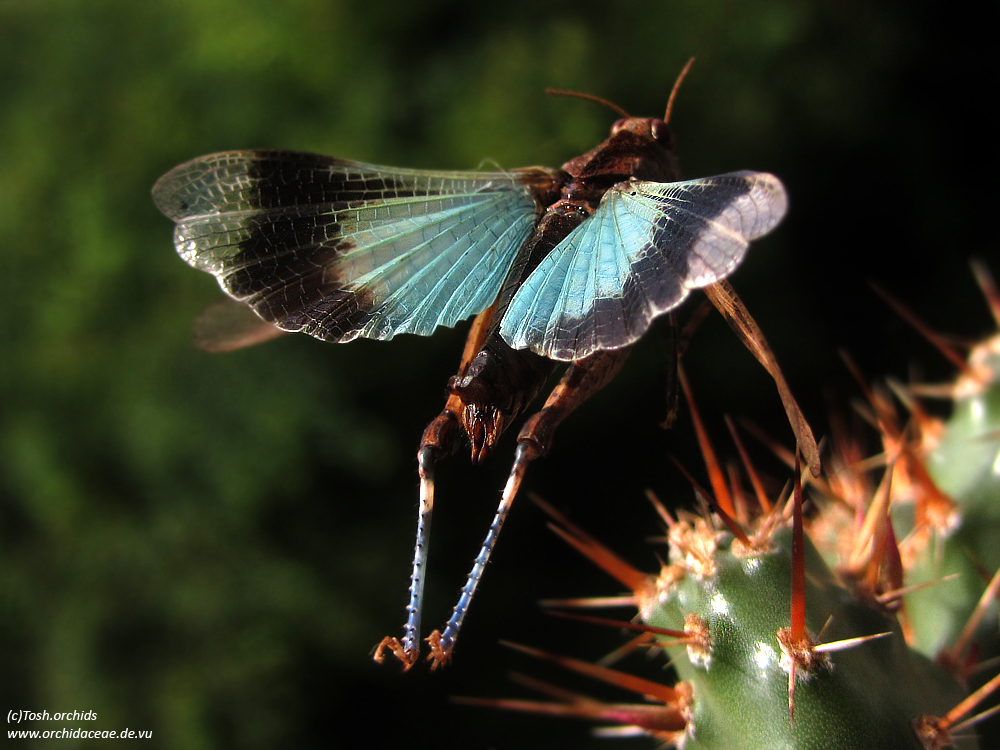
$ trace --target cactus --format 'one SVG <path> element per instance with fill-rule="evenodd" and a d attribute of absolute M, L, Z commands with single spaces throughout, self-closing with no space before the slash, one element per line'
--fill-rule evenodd
<path fill-rule="evenodd" d="M 882 462 L 866 460 L 857 439 L 835 429 L 822 477 L 799 472 L 797 457 L 783 456 L 795 469 L 793 498 L 769 498 L 733 429 L 757 503 L 746 502 L 738 482 L 727 483 L 684 383 L 713 491 L 694 486 L 704 506 L 701 513 L 659 511 L 668 525 L 669 559 L 654 576 L 640 573 L 549 507 L 562 537 L 632 590 L 639 616 L 633 624 L 620 623 L 664 650 L 680 680 L 670 687 L 564 657 L 545 656 L 569 668 L 638 692 L 655 704 L 607 704 L 544 686 L 559 702 L 478 700 L 494 706 L 590 718 L 636 727 L 677 748 L 913 748 L 917 750 L 989 747 L 990 739 L 980 745 L 968 715 L 989 702 L 1000 681 L 973 674 L 974 662 L 997 651 L 998 629 L 995 604 L 1000 575 L 989 577 L 1000 565 L 1000 472 L 996 438 L 1000 431 L 1000 335 L 975 347 L 961 366 L 962 376 L 947 391 L 955 403 L 947 421 L 930 418 L 910 388 L 892 386 L 912 417 L 904 424 L 888 391 L 862 383 L 883 445 Z M 980 269 L 980 279 L 1000 323 L 1000 297 Z M 870 466 L 881 463 L 881 479 L 876 483 Z"/>
<path fill-rule="evenodd" d="M 938 493 L 945 499 L 937 513 L 926 514 L 921 527 L 919 512 L 906 514 L 907 506 L 899 503 L 900 528 L 907 529 L 910 523 L 914 532 L 908 583 L 917 584 L 955 577 L 948 584 L 915 590 L 906 601 L 919 649 L 934 656 L 949 645 L 965 638 L 962 632 L 983 594 L 983 577 L 1000 568 L 1000 545 L 997 538 L 1000 525 L 1000 469 L 996 435 L 1000 435 L 1000 334 L 974 347 L 962 374 L 953 387 L 953 410 L 946 422 L 930 421 L 923 430 L 910 460 L 926 467 L 927 479 L 917 486 L 917 495 L 936 497 Z M 984 622 L 976 634 L 976 641 L 994 657 L 998 649 L 995 605 L 992 623 Z M 990 591 L 996 596 L 996 580 Z"/>
<path fill-rule="evenodd" d="M 643 619 L 655 625 L 695 627 L 707 634 L 704 643 L 686 647 L 686 654 L 672 653 L 680 677 L 692 686 L 693 699 L 687 748 L 767 748 L 835 746 L 839 748 L 920 748 L 912 724 L 923 715 L 942 716 L 963 697 L 959 685 L 930 661 L 907 647 L 894 619 L 854 597 L 843 587 L 809 543 L 804 550 L 806 577 L 806 636 L 796 639 L 790 631 L 792 534 L 784 528 L 768 536 L 765 550 L 748 550 L 729 534 L 720 539 L 713 555 L 715 574 L 705 577 L 686 572 Z M 827 642 L 818 645 L 808 633 L 817 634 Z M 837 738 L 834 745 L 823 744 L 827 738 Z"/>

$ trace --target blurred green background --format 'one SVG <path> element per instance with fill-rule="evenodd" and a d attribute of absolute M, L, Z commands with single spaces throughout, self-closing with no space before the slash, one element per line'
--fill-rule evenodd
<path fill-rule="evenodd" d="M 682 167 L 690 177 L 746 168 L 774 171 L 786 181 L 793 210 L 779 233 L 757 244 L 733 282 L 767 334 L 810 418 L 823 426 L 829 392 L 844 400 L 855 393 L 836 352 L 848 348 L 868 374 L 948 378 L 951 370 L 877 299 L 866 284 L 874 279 L 897 293 L 940 329 L 978 336 L 990 323 L 966 265 L 971 255 L 995 260 L 995 179 L 984 164 L 996 141 L 986 107 L 996 82 L 990 2 L 947 13 L 939 4 L 882 0 L 502 3 L 212 0 L 0 0 L 0 303 L 3 307 L 0 431 L 0 707 L 96 711 L 100 719 L 88 728 L 154 730 L 148 748 L 384 747 L 527 748 L 589 744 L 589 727 L 453 705 L 448 695 L 514 695 L 505 669 L 538 670 L 496 644 L 501 637 L 590 658 L 612 649 L 621 637 L 539 614 L 538 598 L 615 593 L 617 586 L 579 560 L 545 529 L 542 513 L 525 500 L 513 512 L 448 671 L 437 674 L 372 664 L 370 650 L 402 625 L 416 508 L 415 450 L 423 427 L 443 405 L 444 384 L 459 360 L 463 332 L 333 347 L 299 336 L 228 355 L 208 355 L 189 345 L 190 322 L 220 294 L 213 280 L 186 267 L 171 249 L 171 224 L 154 210 L 148 191 L 159 174 L 198 154 L 234 148 L 291 148 L 398 166 L 474 169 L 484 164 L 557 166 L 602 140 L 615 115 L 587 102 L 544 96 L 545 86 L 595 92 L 642 116 L 661 114 L 674 79 L 689 55 L 699 58 L 680 93 L 673 119 Z M 654 331 L 618 381 L 573 417 L 526 483 L 645 567 L 654 565 L 655 518 L 642 494 L 648 486 L 674 504 L 690 497 L 666 453 L 697 467 L 686 420 L 670 434 L 657 428 L 665 410 L 663 338 Z M 444 620 L 488 524 L 512 454 L 508 442 L 487 466 L 473 471 L 461 455 L 441 465 L 426 617 L 430 628 Z M 748 416 L 788 440 L 772 385 L 717 317 L 699 329 L 685 362 L 702 407 L 719 434 L 722 412 Z"/>

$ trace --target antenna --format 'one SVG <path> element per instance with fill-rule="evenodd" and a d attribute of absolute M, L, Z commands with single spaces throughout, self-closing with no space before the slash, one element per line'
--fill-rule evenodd
<path fill-rule="evenodd" d="M 680 86 L 695 61 L 695 57 L 690 57 L 685 66 L 680 73 L 675 82 L 669 97 L 663 121 L 669 123 L 673 105 Z"/>
<path fill-rule="evenodd" d="M 546 88 L 545 94 L 556 95 L 578 98 L 598 103 L 608 107 L 624 118 L 630 118 L 629 113 L 619 106 L 607 100 L 595 95 L 568 90 Z"/>

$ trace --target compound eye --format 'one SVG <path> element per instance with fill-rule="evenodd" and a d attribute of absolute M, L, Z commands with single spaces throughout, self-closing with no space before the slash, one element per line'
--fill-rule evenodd
<path fill-rule="evenodd" d="M 673 144 L 673 134 L 666 122 L 656 119 L 651 122 L 650 131 L 653 139 L 665 147 L 671 147 Z"/>
<path fill-rule="evenodd" d="M 615 135 L 622 130 L 625 124 L 626 120 L 623 118 L 618 120 L 613 124 L 610 132 L 612 136 Z"/>

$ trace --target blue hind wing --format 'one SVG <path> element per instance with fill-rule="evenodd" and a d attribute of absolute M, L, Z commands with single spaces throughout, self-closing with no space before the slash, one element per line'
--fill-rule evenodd
<path fill-rule="evenodd" d="M 736 172 L 692 181 L 660 183 L 631 180 L 614 186 L 604 196 L 596 212 L 575 229 L 547 255 L 514 295 L 501 323 L 500 334 L 513 348 L 528 348 L 551 359 L 573 361 L 598 351 L 620 348 L 632 343 L 645 333 L 654 318 L 678 306 L 691 290 L 725 279 L 741 262 L 751 240 L 765 234 L 780 223 L 788 204 L 782 184 L 774 175 L 752 172 Z"/>

